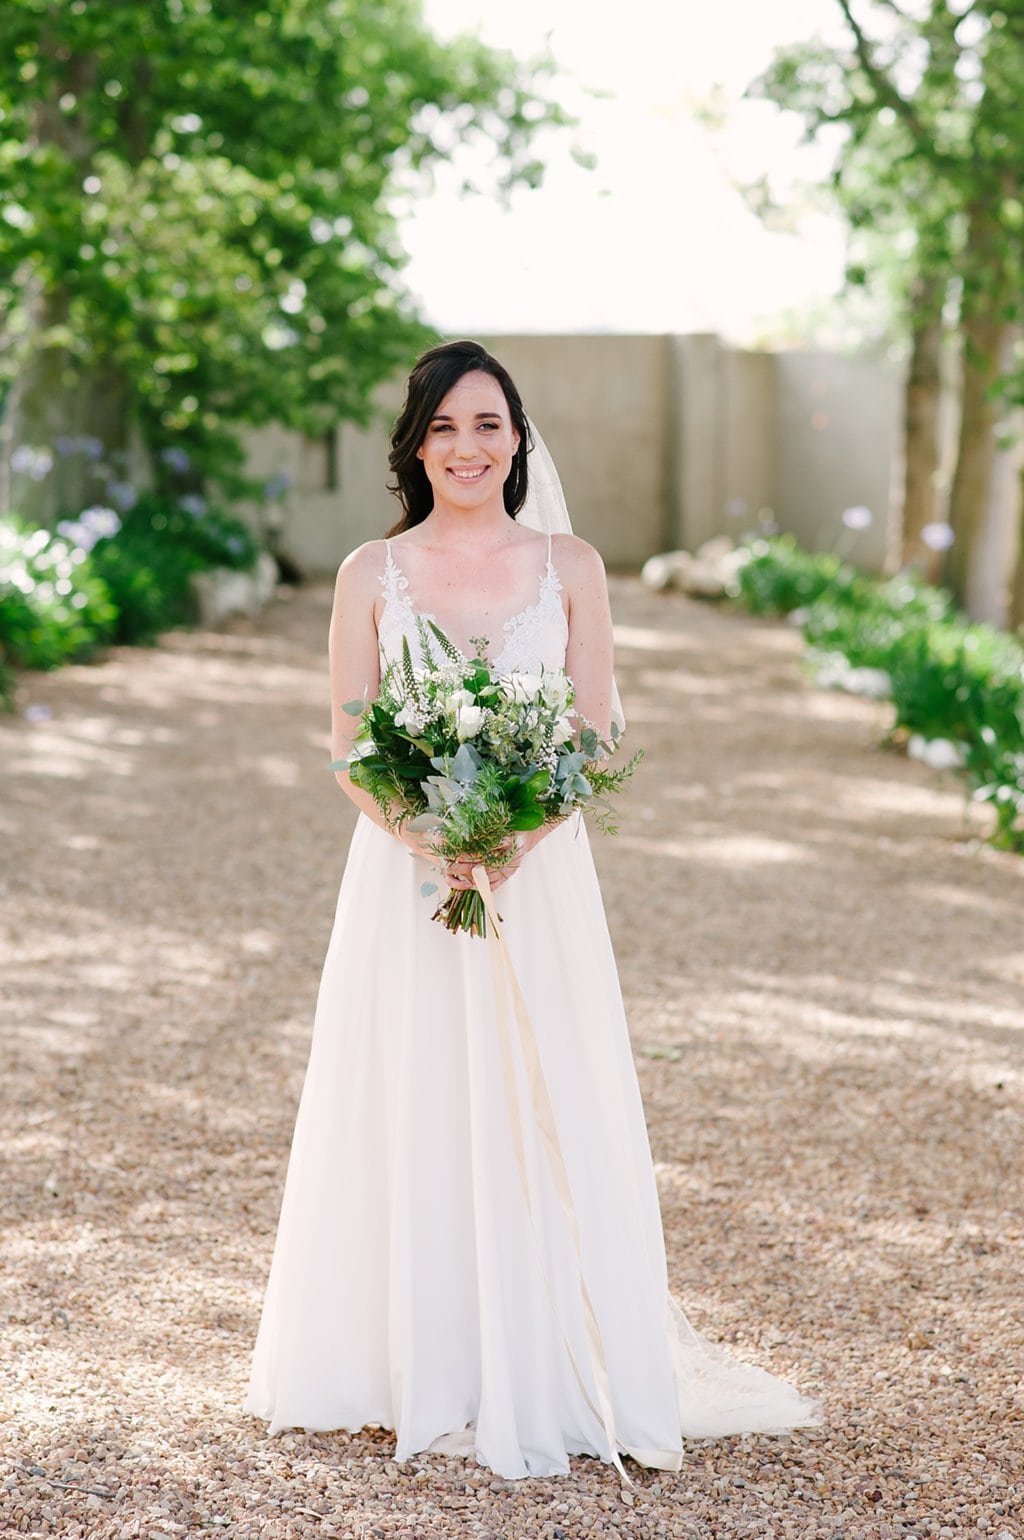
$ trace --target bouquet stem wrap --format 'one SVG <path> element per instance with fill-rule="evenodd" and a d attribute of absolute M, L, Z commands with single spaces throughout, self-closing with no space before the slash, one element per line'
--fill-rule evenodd
<path fill-rule="evenodd" d="M 504 941 L 486 869 L 479 864 L 471 871 L 489 922 L 486 931 L 492 975 L 498 1032 L 513 1144 L 531 1226 L 537 1243 L 539 1263 L 557 1320 L 558 1314 L 547 1268 L 525 1161 L 523 1117 L 517 1093 L 511 1047 L 509 1004 L 517 1027 L 536 1121 L 553 1184 L 566 1219 L 575 1250 L 591 1366 L 599 1404 L 595 1407 L 563 1325 L 562 1335 L 574 1373 L 587 1406 L 604 1427 L 612 1454 L 612 1461 L 625 1485 L 634 1486 L 619 1457 L 619 1448 L 646 1464 L 645 1453 L 619 1444 L 615 1429 L 609 1375 L 600 1329 L 584 1275 L 578 1222 L 549 1094 L 543 1072 L 536 1037 L 516 973 Z"/>

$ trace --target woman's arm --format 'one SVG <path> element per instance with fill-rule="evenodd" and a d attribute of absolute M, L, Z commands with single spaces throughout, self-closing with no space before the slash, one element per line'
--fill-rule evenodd
<path fill-rule="evenodd" d="M 610 732 L 613 670 L 613 633 L 605 569 L 599 553 L 585 541 L 571 534 L 554 535 L 554 559 L 567 600 L 569 634 L 567 645 L 565 671 L 573 683 L 575 695 L 574 710 L 595 728 L 601 738 L 607 740 Z M 515 836 L 521 853 L 514 862 L 491 873 L 492 886 L 498 886 L 517 871 L 523 857 L 561 824 L 548 822 L 537 829 Z"/>
<path fill-rule="evenodd" d="M 378 576 L 383 567 L 383 542 L 369 542 L 346 557 L 337 574 L 328 641 L 330 679 L 332 760 L 344 759 L 351 752 L 359 727 L 359 718 L 344 710 L 345 703 L 357 700 L 368 702 L 376 698 L 380 683 L 379 646 L 373 606 L 379 591 Z M 413 854 L 432 860 L 434 853 L 427 836 L 389 828 L 371 794 L 353 784 L 347 769 L 334 772 L 339 785 L 356 807 L 381 828 L 394 835 Z"/>
<path fill-rule="evenodd" d="M 574 686 L 575 696 L 574 710 L 595 728 L 600 738 L 607 740 L 610 733 L 613 673 L 613 632 L 606 576 L 602 558 L 592 546 L 573 535 L 555 536 L 558 548 L 557 564 L 568 600 L 569 633 L 565 669 Z"/>

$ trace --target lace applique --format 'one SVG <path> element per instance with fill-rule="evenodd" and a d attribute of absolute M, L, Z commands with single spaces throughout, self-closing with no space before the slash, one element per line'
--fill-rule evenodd
<path fill-rule="evenodd" d="M 560 598 L 562 586 L 549 556 L 537 601 L 503 624 L 505 639 L 500 651 L 493 660 L 493 665 L 499 673 L 536 672 L 539 663 L 548 668 L 562 666 L 568 629 Z M 562 658 L 558 663 L 550 663 L 551 643 L 557 636 Z"/>
<path fill-rule="evenodd" d="M 500 649 L 490 660 L 497 673 L 532 672 L 563 667 L 568 636 L 568 626 L 560 598 L 562 586 L 551 559 L 550 552 L 536 602 L 503 623 L 504 640 Z M 403 636 L 408 639 L 414 657 L 418 657 L 419 640 L 416 625 L 417 617 L 438 623 L 434 613 L 417 611 L 408 596 L 409 581 L 399 568 L 387 542 L 384 573 L 379 577 L 386 603 L 378 623 L 378 640 L 384 666 L 400 655 Z"/>
<path fill-rule="evenodd" d="M 408 600 L 402 600 L 402 591 L 406 590 L 409 586 L 407 577 L 401 572 L 394 560 L 391 549 L 390 542 L 385 542 L 386 548 L 386 556 L 384 573 L 378 579 L 382 586 L 386 602 L 396 602 L 408 604 Z"/>

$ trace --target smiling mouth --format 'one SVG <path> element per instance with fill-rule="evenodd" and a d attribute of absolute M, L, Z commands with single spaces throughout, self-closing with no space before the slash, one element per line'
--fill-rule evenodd
<path fill-rule="evenodd" d="M 471 470 L 459 470 L 449 467 L 448 472 L 458 481 L 471 483 L 480 480 L 487 472 L 489 467 L 485 466 L 480 468 Z"/>

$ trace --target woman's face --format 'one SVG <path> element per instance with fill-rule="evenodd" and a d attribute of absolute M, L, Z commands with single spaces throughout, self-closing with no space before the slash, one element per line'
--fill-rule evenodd
<path fill-rule="evenodd" d="M 513 426 L 503 390 L 495 378 L 482 370 L 466 373 L 440 402 L 418 453 L 434 493 L 435 504 L 441 502 L 468 509 L 496 500 L 501 503 L 503 485 L 509 474 L 521 438 Z"/>

